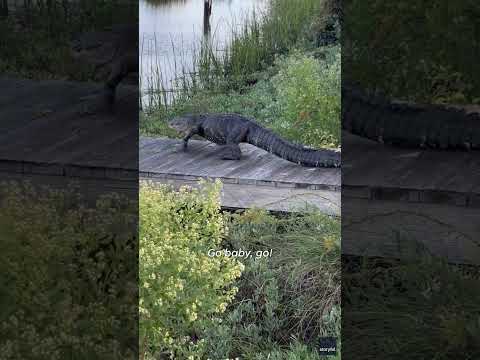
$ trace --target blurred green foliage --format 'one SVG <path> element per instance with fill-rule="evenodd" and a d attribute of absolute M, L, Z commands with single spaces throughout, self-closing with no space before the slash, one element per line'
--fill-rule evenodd
<path fill-rule="evenodd" d="M 368 87 L 378 87 L 393 97 L 420 102 L 451 103 L 480 103 L 480 77 L 472 75 L 479 73 L 480 40 L 479 31 L 480 2 L 473 0 L 443 2 L 423 0 L 413 2 L 406 0 L 373 1 L 349 0 L 344 2 L 345 21 L 343 27 L 343 76 L 348 80 L 354 80 Z"/>

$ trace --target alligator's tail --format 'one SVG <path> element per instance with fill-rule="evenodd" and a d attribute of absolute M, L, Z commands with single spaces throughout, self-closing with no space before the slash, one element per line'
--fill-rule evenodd
<path fill-rule="evenodd" d="M 479 149 L 480 145 L 480 114 L 476 112 L 468 112 L 466 108 L 451 107 L 440 105 L 420 105 L 396 102 L 391 102 L 382 97 L 375 95 L 368 95 L 355 86 L 343 86 L 342 91 L 342 128 L 354 134 L 377 141 L 402 146 L 417 147 Z"/>
<path fill-rule="evenodd" d="M 322 149 L 318 150 L 306 148 L 302 146 L 291 143 L 275 134 L 271 131 L 257 126 L 254 126 L 248 135 L 248 141 L 249 143 L 276 155 L 286 160 L 308 167 L 340 167 L 341 163 L 341 155 L 339 151 L 327 149 Z"/>

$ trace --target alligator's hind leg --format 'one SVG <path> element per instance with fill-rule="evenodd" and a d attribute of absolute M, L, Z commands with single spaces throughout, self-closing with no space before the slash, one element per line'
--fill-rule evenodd
<path fill-rule="evenodd" d="M 239 146 L 239 143 L 246 141 L 246 137 L 248 132 L 247 128 L 238 130 L 233 130 L 228 136 L 226 140 L 226 145 L 223 146 L 224 151 L 222 159 L 229 160 L 239 160 L 241 157 L 241 150 Z"/>
<path fill-rule="evenodd" d="M 220 157 L 224 160 L 239 160 L 241 157 L 241 151 L 239 145 L 240 144 L 229 144 L 222 146 L 222 157 Z"/>
<path fill-rule="evenodd" d="M 107 107 L 106 111 L 113 113 L 115 100 L 116 90 L 120 82 L 131 73 L 138 72 L 138 58 L 133 55 L 124 55 L 113 63 L 107 80 L 105 83 L 102 93 L 90 95 L 82 98 L 81 100 L 86 102 L 83 105 L 81 112 L 83 114 L 92 114 L 100 111 L 104 111 L 105 107 Z"/>

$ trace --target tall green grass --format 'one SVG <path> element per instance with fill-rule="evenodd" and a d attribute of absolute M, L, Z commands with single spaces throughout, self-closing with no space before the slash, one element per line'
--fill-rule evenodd
<path fill-rule="evenodd" d="M 196 48 L 190 50 L 193 54 L 193 71 L 189 70 L 191 66 L 186 63 L 182 57 L 174 59 L 172 65 L 175 70 L 176 82 L 173 90 L 162 80 L 161 73 L 165 71 L 165 60 L 158 56 L 152 63 L 151 67 L 140 71 L 147 71 L 148 75 L 143 77 L 147 79 L 147 84 L 143 84 L 146 107 L 167 107 L 172 104 L 203 90 L 222 92 L 233 90 L 239 90 L 258 80 L 258 72 L 265 70 L 274 63 L 276 56 L 287 52 L 307 30 L 307 25 L 313 23 L 321 10 L 323 1 L 313 0 L 298 0 L 293 2 L 288 0 L 271 0 L 265 13 L 254 12 L 248 17 L 240 30 L 230 29 L 231 44 L 221 51 L 217 50 L 219 46 L 214 35 L 208 38 L 204 38 Z M 173 53 L 181 53 L 185 51 L 179 44 L 172 44 Z"/>
<path fill-rule="evenodd" d="M 459 358 L 466 359 L 480 359 L 480 274 L 478 266 L 453 265 L 422 250 L 415 255 L 401 260 L 385 258 L 357 258 L 345 256 L 342 260 L 342 327 L 343 345 L 360 360 L 375 358 L 379 354 L 384 354 L 387 359 L 402 359 L 406 358 L 414 360 L 428 359 L 447 360 Z M 412 240 L 403 240 L 414 243 Z"/>
<path fill-rule="evenodd" d="M 40 0 L 36 1 L 25 1 L 9 8 L 9 15 L 0 19 L 0 73 L 6 73 L 24 77 L 39 79 L 52 78 L 67 78 L 75 80 L 87 80 L 86 72 L 79 71 L 79 67 L 70 54 L 70 40 L 76 33 L 97 29 L 127 20 L 132 22 L 132 14 L 137 11 L 138 5 L 135 1 L 127 0 L 111 0 L 97 1 L 93 0 L 75 1 L 59 1 Z"/>
<path fill-rule="evenodd" d="M 250 19 L 245 24 L 241 32 L 234 33 L 232 42 L 226 53 L 224 65 L 226 73 L 235 80 L 234 85 L 243 85 L 246 81 L 251 80 L 251 74 L 263 70 L 274 62 L 276 55 L 286 53 L 290 47 L 294 45 L 305 30 L 305 24 L 310 24 L 319 13 L 321 1 L 315 0 L 301 0 L 297 1 L 273 0 L 269 3 L 268 16 L 258 16 L 254 13 Z"/>
<path fill-rule="evenodd" d="M 344 47 L 344 77 L 367 86 L 378 87 L 393 97 L 413 101 L 427 103 L 480 103 L 480 77 L 471 75 L 480 73 L 479 62 L 471 59 L 477 58 L 480 51 L 478 20 L 480 12 L 480 2 L 474 1 L 442 2 L 420 1 L 413 3 L 407 0 L 394 0 L 370 2 L 359 0 L 345 2 L 344 11 L 349 14 L 345 19 L 345 38 L 349 38 Z"/>

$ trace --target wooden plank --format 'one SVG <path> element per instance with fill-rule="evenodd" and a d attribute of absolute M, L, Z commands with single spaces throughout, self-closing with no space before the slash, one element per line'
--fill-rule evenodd
<path fill-rule="evenodd" d="M 175 174 L 179 174 L 192 175 L 192 164 L 203 164 L 203 161 L 210 159 L 209 153 L 204 151 L 200 151 L 201 147 L 206 147 L 208 144 L 196 144 L 189 150 L 188 155 L 179 149 L 171 149 L 167 152 L 160 152 L 150 157 L 145 162 L 141 161 L 140 166 L 140 171 L 146 171 L 154 173 Z"/>
<path fill-rule="evenodd" d="M 124 166 L 133 169 L 137 168 L 137 145 L 134 140 L 138 138 L 137 122 L 138 114 L 137 96 L 131 94 L 138 94 L 136 87 L 122 86 L 118 88 L 114 115 L 102 110 L 89 114 L 81 112 L 84 105 L 80 97 L 101 95 L 102 84 L 82 83 L 55 80 L 43 81 L 35 81 L 0 77 L 2 92 L 0 99 L 2 106 L 0 122 L 0 159 L 33 162 L 74 164 L 86 166 L 101 166 L 113 168 Z"/>
<path fill-rule="evenodd" d="M 292 183 L 301 186 L 306 184 L 337 188 L 340 186 L 340 169 L 324 168 L 307 168 L 289 162 L 249 144 L 241 144 L 242 156 L 241 160 L 221 160 L 220 155 L 221 149 L 216 145 L 206 141 L 191 140 L 189 144 L 189 151 L 184 153 L 181 149 L 181 141 L 164 138 L 158 138 L 153 141 L 149 138 L 148 145 L 143 146 L 140 155 L 140 171 L 144 173 L 169 174 L 228 179 L 239 179 L 239 182 L 254 182 L 265 184 L 269 183 L 273 187 L 277 183 Z M 140 142 L 145 141 L 148 138 L 141 137 Z"/>
<path fill-rule="evenodd" d="M 141 136 L 139 139 L 139 151 L 143 151 L 142 152 L 150 145 L 155 142 L 155 140 L 154 138 Z"/>
<path fill-rule="evenodd" d="M 478 192 L 480 181 L 480 151 L 449 151 L 413 149 L 409 149 L 383 145 L 348 134 L 343 134 L 344 150 L 342 161 L 342 168 L 343 184 L 349 186 L 357 186 L 406 189 L 429 190 L 448 192 L 454 191 L 464 193 Z"/>
<path fill-rule="evenodd" d="M 443 152 L 425 151 L 422 156 L 419 162 L 412 164 L 412 168 L 404 176 L 404 181 L 409 184 L 412 188 L 421 189 L 441 189 L 445 191 L 451 191 L 467 193 L 473 191 L 476 186 L 480 183 L 480 153 L 476 152 L 463 152 L 459 151 L 453 152 L 441 151 Z"/>
<path fill-rule="evenodd" d="M 444 205 L 417 203 L 409 203 L 394 201 L 383 201 L 344 197 L 342 211 L 342 251 L 347 254 L 394 257 L 411 256 L 413 241 L 417 241 L 422 244 L 434 254 L 454 262 L 463 263 L 480 264 L 480 237 L 479 210 L 462 207 L 454 208 Z"/>
<path fill-rule="evenodd" d="M 309 190 L 290 188 L 260 187 L 253 185 L 241 185 L 237 184 L 223 183 L 220 202 L 223 207 L 235 209 L 258 208 L 262 208 L 273 211 L 282 211 L 286 212 L 299 211 L 314 207 L 327 214 L 335 216 L 340 216 L 340 204 L 341 198 L 339 192 L 334 191 Z M 142 181 L 152 181 L 158 184 L 168 184 L 178 189 L 180 187 L 185 185 L 193 187 L 198 187 L 198 181 L 193 180 L 150 178 L 142 178 Z"/>
<path fill-rule="evenodd" d="M 64 176 L 57 176 L 42 174 L 27 174 L 7 172 L 0 172 L 1 179 L 8 182 L 12 181 L 19 182 L 27 181 L 36 186 L 47 186 L 54 189 L 65 189 L 74 183 L 77 187 L 79 192 L 85 200 L 93 205 L 97 201 L 100 196 L 115 193 L 128 197 L 129 199 L 136 200 L 138 197 L 138 179 L 130 180 L 97 179 L 75 178 L 71 178 Z"/>
<path fill-rule="evenodd" d="M 16 79 L 0 79 L 2 93 L 6 94 L 1 103 L 2 112 L 2 116 L 12 121 L 2 121 L 0 125 L 1 132 L 0 143 L 13 137 L 11 131 L 24 131 L 24 126 L 28 126 L 30 122 L 44 118 L 43 114 L 54 113 L 60 109 L 66 109 L 77 103 L 81 97 L 97 91 L 102 88 L 99 85 L 61 81 L 36 81 Z"/>

